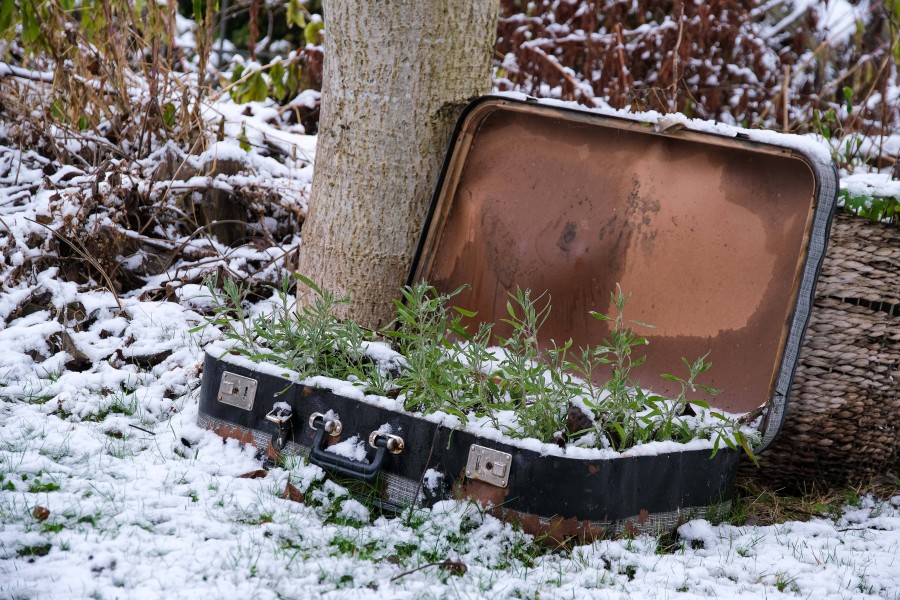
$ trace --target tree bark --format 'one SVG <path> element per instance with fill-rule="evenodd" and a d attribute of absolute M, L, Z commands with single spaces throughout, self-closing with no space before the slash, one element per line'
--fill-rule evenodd
<path fill-rule="evenodd" d="M 405 281 L 455 121 L 467 101 L 490 90 L 490 70 L 498 13 L 498 0 L 381 0 L 377 1 L 325 0 L 325 53 L 321 120 L 309 213 L 302 231 L 298 271 L 338 296 L 350 296 L 343 315 L 369 327 L 383 327 L 393 316 L 392 302 Z M 310 299 L 307 289 L 298 289 L 299 305 Z"/>

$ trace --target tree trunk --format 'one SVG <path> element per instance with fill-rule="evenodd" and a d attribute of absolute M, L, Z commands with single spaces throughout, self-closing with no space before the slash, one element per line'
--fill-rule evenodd
<path fill-rule="evenodd" d="M 498 13 L 498 0 L 381 0 L 377 1 L 325 0 L 325 56 L 321 121 L 309 213 L 302 231 L 299 271 L 337 296 L 350 296 L 343 315 L 369 327 L 384 326 L 393 314 L 391 299 L 397 297 L 405 280 L 455 122 L 467 101 L 490 90 L 490 70 Z M 299 289 L 297 298 L 301 306 L 308 297 L 306 289 Z"/>

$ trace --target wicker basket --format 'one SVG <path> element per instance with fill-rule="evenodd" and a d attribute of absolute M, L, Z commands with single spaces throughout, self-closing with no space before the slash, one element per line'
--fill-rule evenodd
<path fill-rule="evenodd" d="M 853 216 L 839 210 L 835 217 L 828 249 L 818 284 L 816 298 L 791 392 L 786 424 L 775 442 L 760 458 L 761 469 L 745 469 L 746 473 L 766 484 L 795 489 L 807 489 L 814 483 L 835 486 L 865 482 L 880 473 L 900 467 L 900 227 L 878 223 Z"/>

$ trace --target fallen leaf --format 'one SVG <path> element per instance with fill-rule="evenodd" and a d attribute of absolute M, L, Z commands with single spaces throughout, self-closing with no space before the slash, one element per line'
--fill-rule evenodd
<path fill-rule="evenodd" d="M 440 569 L 447 570 L 457 575 L 462 575 L 467 572 L 467 568 L 466 564 L 459 560 L 451 559 L 446 559 L 438 565 Z"/>
<path fill-rule="evenodd" d="M 267 477 L 268 471 L 264 469 L 261 469 L 253 471 L 238 476 L 238 478 L 252 479 L 263 478 Z"/>
<path fill-rule="evenodd" d="M 282 499 L 287 499 L 296 502 L 301 503 L 305 503 L 305 496 L 298 488 L 293 485 L 288 481 L 282 495 Z"/>

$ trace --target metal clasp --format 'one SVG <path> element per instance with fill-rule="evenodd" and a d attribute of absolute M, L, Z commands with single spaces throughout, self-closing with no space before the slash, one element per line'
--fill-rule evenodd
<path fill-rule="evenodd" d="M 275 451 L 280 453 L 284 448 L 292 430 L 291 420 L 293 415 L 293 411 L 291 407 L 285 403 L 278 403 L 273 409 L 266 414 L 265 418 L 278 426 L 278 432 L 272 444 Z"/>
<path fill-rule="evenodd" d="M 490 448 L 473 444 L 470 448 L 465 474 L 469 478 L 482 481 L 503 488 L 507 487 L 511 469 L 512 458 L 511 454 L 503 452 Z"/>
<path fill-rule="evenodd" d="M 257 389 L 258 383 L 255 379 L 235 374 L 231 372 L 225 371 L 222 376 L 217 396 L 217 401 L 248 411 L 252 409 Z"/>
<path fill-rule="evenodd" d="M 289 407 L 280 406 L 272 409 L 265 417 L 268 420 L 280 425 L 292 418 L 292 409 Z"/>

